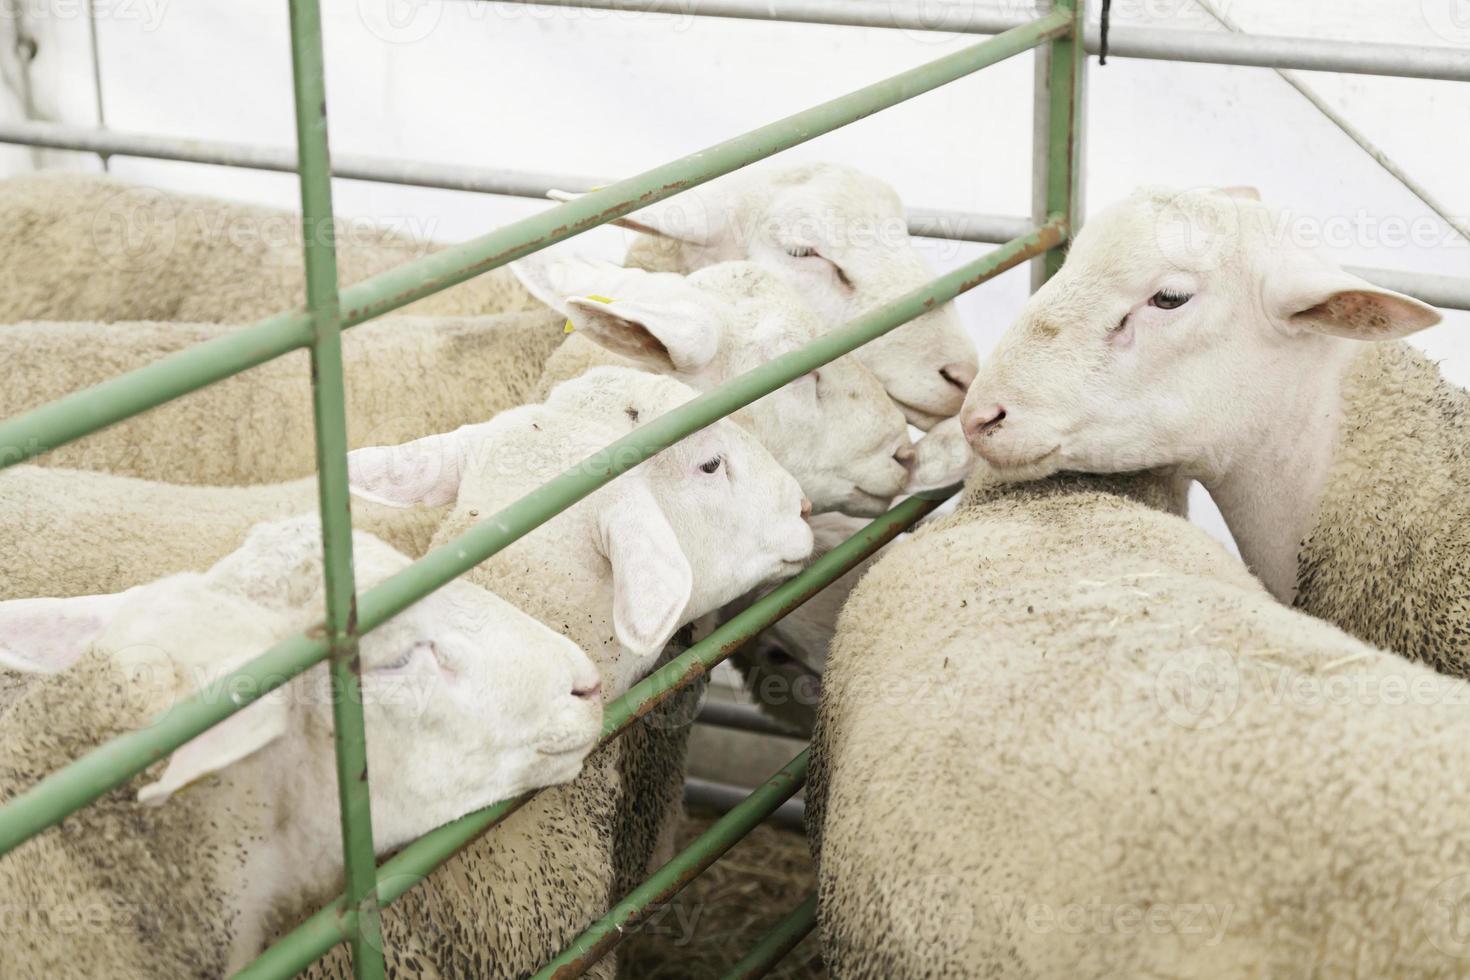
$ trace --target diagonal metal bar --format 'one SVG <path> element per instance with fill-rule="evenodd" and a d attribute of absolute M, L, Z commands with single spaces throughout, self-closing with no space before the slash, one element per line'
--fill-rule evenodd
<path fill-rule="evenodd" d="M 1430 190 L 1406 171 L 1360 129 L 1332 106 L 1295 71 L 1276 68 L 1275 72 L 1372 158 L 1390 175 L 1459 234 L 1466 242 L 1470 244 L 1470 225 L 1462 218 L 1457 216 Z M 1220 10 L 1209 0 L 1194 0 L 1201 8 L 1232 34 L 1244 37 L 1251 36 L 1232 18 Z M 1470 63 L 1470 54 L 1465 59 Z"/>

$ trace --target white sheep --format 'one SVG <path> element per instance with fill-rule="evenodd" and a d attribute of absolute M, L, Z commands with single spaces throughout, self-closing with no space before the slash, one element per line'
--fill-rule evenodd
<path fill-rule="evenodd" d="M 651 667 L 678 628 L 766 581 L 794 574 L 812 549 L 798 487 L 747 431 L 722 420 L 643 463 L 481 564 L 466 575 L 587 648 L 600 671 L 605 699 L 616 697 Z M 492 977 L 525 976 L 546 962 L 670 851 L 673 816 L 681 811 L 685 742 L 699 688 L 696 684 L 591 757 L 574 783 L 544 792 L 384 913 L 384 928 L 392 970 Z M 355 491 L 391 504 L 453 503 L 434 544 L 444 543 L 627 432 L 695 395 L 675 380 L 624 369 L 600 368 L 558 387 L 543 405 L 523 406 L 486 423 L 403 446 L 355 450 L 349 462 Z M 312 977 L 349 977 L 347 955 L 340 950 L 305 974 Z M 585 414 L 593 409 L 621 415 L 622 426 L 588 424 Z M 591 974 L 611 978 L 615 963 L 607 957 Z"/>
<path fill-rule="evenodd" d="M 540 366 L 563 337 L 560 317 L 544 310 L 473 318 L 393 317 L 362 324 L 343 337 L 349 440 L 355 446 L 400 442 L 485 419 L 528 400 L 540 376 Z M 96 470 L 178 483 L 225 485 L 271 483 L 308 475 L 315 471 L 315 443 L 308 355 L 303 351 L 289 354 L 41 455 L 39 464 Z M 9 368 L 8 382 L 0 392 L 0 416 L 7 417 L 153 362 L 165 355 L 223 335 L 237 328 L 206 324 L 162 323 L 32 323 L 0 326 L 0 357 Z"/>
<path fill-rule="evenodd" d="M 73 596 L 120 591 L 180 571 L 203 571 L 238 547 L 253 524 L 314 512 L 319 507 L 315 477 L 280 484 L 243 487 L 181 486 L 93 472 L 21 465 L 0 471 L 0 551 L 8 557 L 0 568 L 0 599 L 46 596 Z M 395 508 L 358 498 L 352 501 L 354 525 L 414 558 L 423 555 L 447 512 L 444 507 Z"/>
<path fill-rule="evenodd" d="M 40 173 L 7 178 L 0 185 L 0 321 L 46 320 L 247 322 L 300 306 L 305 302 L 302 218 L 291 212 L 139 186 L 96 174 Z M 341 286 L 348 286 L 446 247 L 423 233 L 403 234 L 367 223 L 339 218 L 334 237 Z M 511 274 L 500 268 L 405 307 L 405 312 L 436 315 L 478 315 L 539 308 Z"/>
<path fill-rule="evenodd" d="M 714 388 L 766 362 L 819 338 L 826 328 L 797 292 L 778 276 L 751 262 L 725 262 L 687 276 L 647 272 L 579 259 L 550 258 L 519 263 L 513 268 L 537 297 L 566 314 L 575 331 L 549 359 L 540 386 L 543 391 L 598 364 L 622 364 L 672 376 L 703 392 Z M 835 510 L 866 517 L 881 513 L 904 487 L 914 456 L 904 418 L 876 377 L 853 356 L 842 356 L 733 414 L 732 418 L 752 431 L 798 482 L 818 513 Z"/>
<path fill-rule="evenodd" d="M 1244 192 L 1144 190 L 1093 218 L 1076 238 L 1061 272 L 1034 296 L 977 377 L 962 415 L 977 452 L 1015 476 L 1037 476 L 1059 469 L 1106 472 L 1169 465 L 1202 482 L 1214 499 L 1249 565 L 1275 596 L 1371 642 L 1457 674 L 1470 672 L 1470 394 L 1442 378 L 1436 364 L 1397 339 L 1440 322 L 1440 314 L 1417 300 L 1368 284 L 1291 240 L 1292 222 Z"/>
<path fill-rule="evenodd" d="M 1177 478 L 1062 476 L 994 491 L 973 483 L 957 513 L 892 546 L 857 586 L 843 611 L 827 664 L 806 812 L 819 855 L 821 935 L 833 977 L 999 976 L 1256 977 L 1274 976 L 1447 977 L 1467 974 L 1460 914 L 1470 882 L 1464 794 L 1470 787 L 1470 685 L 1374 648 L 1274 601 L 1243 566 L 1200 530 L 1156 508 L 1183 502 Z"/>
<path fill-rule="evenodd" d="M 910 239 L 902 205 L 896 193 L 883 181 L 846 166 L 822 163 L 755 167 L 732 174 L 636 212 L 617 223 L 644 233 L 629 247 L 623 264 L 655 271 L 686 273 L 721 262 L 746 258 L 775 272 L 793 285 L 830 326 L 838 326 L 926 284 L 935 277 Z M 952 305 L 946 304 L 898 327 L 855 353 L 879 379 L 913 424 L 924 429 L 957 412 L 976 369 L 977 354 Z"/>
<path fill-rule="evenodd" d="M 8 854 L 0 867 L 7 916 L 0 968 L 5 977 L 219 977 L 240 968 L 262 950 L 267 937 L 306 908 L 329 901 L 341 886 L 341 851 L 328 674 L 321 664 L 192 740 L 135 779 Z M 572 780 L 599 734 L 601 717 L 594 666 L 573 643 L 476 585 L 454 581 L 362 639 L 360 649 L 375 850 L 381 855 L 459 816 L 536 787 Z M 10 797 L 109 738 L 146 726 L 159 711 L 322 617 L 320 530 L 315 520 L 300 518 L 261 526 L 237 550 L 204 573 L 174 576 L 115 596 L 0 602 L 0 659 L 41 672 L 21 699 L 0 720 L 0 795 Z M 357 534 L 353 542 L 359 581 L 369 586 L 408 565 L 407 559 L 370 536 Z"/>

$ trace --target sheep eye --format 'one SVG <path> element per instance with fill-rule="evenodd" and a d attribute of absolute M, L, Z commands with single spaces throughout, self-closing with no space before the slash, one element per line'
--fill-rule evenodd
<path fill-rule="evenodd" d="M 816 248 L 809 246 L 792 246 L 786 248 L 787 254 L 793 257 L 800 258 L 817 256 Z"/>
<path fill-rule="evenodd" d="M 723 460 L 721 456 L 717 456 L 700 465 L 699 469 L 706 474 L 712 474 L 718 471 Z"/>
<path fill-rule="evenodd" d="M 411 646 L 398 658 L 392 662 L 381 666 L 379 670 L 390 671 L 400 670 L 409 666 L 418 654 L 426 650 L 433 654 L 434 647 L 432 642 L 420 642 Z"/>
<path fill-rule="evenodd" d="M 1149 305 L 1164 310 L 1172 310 L 1180 307 L 1186 303 L 1192 298 L 1192 294 L 1165 290 L 1160 290 L 1150 298 Z"/>

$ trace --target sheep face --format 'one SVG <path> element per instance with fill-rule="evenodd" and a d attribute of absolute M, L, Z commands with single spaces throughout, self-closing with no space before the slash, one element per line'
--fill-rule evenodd
<path fill-rule="evenodd" d="M 746 259 L 781 276 L 807 300 L 830 329 L 891 302 L 934 277 L 912 242 L 901 202 L 887 183 L 848 167 L 826 164 L 754 169 L 705 185 L 631 216 L 626 225 L 654 237 L 632 246 L 627 264 L 687 273 L 719 262 Z M 855 356 L 873 372 L 913 424 L 924 429 L 957 412 L 976 369 L 976 353 L 952 305 L 945 305 L 901 326 L 859 350 Z"/>
<path fill-rule="evenodd" d="M 1357 342 L 1401 337 L 1439 322 L 1433 308 L 1349 275 L 1288 239 L 1281 219 L 1247 191 L 1144 189 L 1094 218 L 1078 235 L 1060 272 L 1036 293 L 980 370 L 960 416 L 973 450 L 1007 476 L 1032 479 L 1065 469 L 1115 473 L 1170 465 L 1209 483 L 1238 458 L 1281 434 L 1270 430 L 1335 409 L 1321 393 L 1334 387 Z"/>
<path fill-rule="evenodd" d="M 455 581 L 362 638 L 359 650 L 376 847 L 386 851 L 461 815 L 535 787 L 574 778 L 601 731 L 596 669 L 577 646 L 481 588 Z M 112 596 L 0 602 L 0 644 L 9 665 L 54 673 L 88 653 L 111 663 L 152 713 L 196 692 L 322 616 L 320 528 L 314 517 L 258 525 L 240 549 L 204 574 L 182 574 Z M 331 684 L 324 664 L 260 698 L 175 751 L 161 777 L 138 792 L 142 804 L 161 805 L 189 785 L 219 773 L 221 791 L 264 802 L 276 823 L 329 832 L 336 819 Z M 353 538 L 360 584 L 366 587 L 408 566 L 408 559 L 369 535 Z M 221 696 L 230 696 L 251 685 L 240 683 Z"/>
<path fill-rule="evenodd" d="M 599 664 L 606 696 L 616 696 L 650 667 L 676 629 L 756 587 L 795 574 L 813 549 L 812 531 L 804 519 L 810 508 L 797 483 L 747 430 L 722 419 L 652 457 L 538 530 L 538 549 L 575 576 L 594 577 L 605 567 L 611 576 L 612 628 L 625 655 Z M 455 504 L 438 537 L 467 530 L 539 483 L 585 461 L 597 472 L 610 461 L 599 450 L 633 428 L 696 396 L 691 388 L 673 379 L 625 368 L 601 367 L 561 384 L 543 405 L 513 409 L 486 423 L 396 446 L 358 449 L 348 455 L 353 492 L 390 506 L 411 506 L 432 501 Z"/>
<path fill-rule="evenodd" d="M 711 389 L 820 337 L 826 327 L 801 296 L 778 276 L 751 262 L 727 262 L 703 269 L 686 278 L 668 273 L 649 273 L 581 259 L 550 259 L 519 264 L 516 271 L 540 298 L 566 313 L 579 333 L 648 370 L 671 375 L 698 390 Z M 904 416 L 876 376 L 852 355 L 835 360 L 755 402 L 735 415 L 797 480 L 817 513 L 835 510 L 861 517 L 880 514 L 904 486 L 913 457 Z"/>

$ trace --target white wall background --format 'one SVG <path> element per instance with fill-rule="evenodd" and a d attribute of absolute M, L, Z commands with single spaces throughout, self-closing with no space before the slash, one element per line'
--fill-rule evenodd
<path fill-rule="evenodd" d="M 339 152 L 593 175 L 628 175 L 977 41 L 974 36 L 542 8 L 468 0 L 323 0 L 332 145 Z M 1087 129 L 1087 201 L 1094 210 L 1142 183 L 1256 185 L 1266 197 L 1339 232 L 1343 262 L 1470 276 L 1470 248 L 1269 70 L 1116 59 L 1091 69 Z M 94 0 L 107 123 L 117 129 L 288 146 L 293 140 L 289 41 L 284 0 Z M 845 160 L 891 181 L 910 205 L 1023 215 L 1028 210 L 1032 66 L 1025 55 L 790 151 L 783 158 Z M 1470 84 L 1311 74 L 1309 81 L 1460 215 L 1470 214 Z M 1470 58 L 1470 1 L 1456 0 L 1215 0 L 1250 31 L 1461 47 Z M 96 120 L 84 0 L 5 0 L 20 11 L 4 21 L 1 114 L 19 116 L 14 36 L 26 32 L 38 45 L 30 73 L 35 111 L 42 118 L 88 125 Z M 535 201 L 338 181 L 337 212 L 383 221 L 449 241 L 466 238 L 545 206 Z M 295 207 L 294 176 L 118 157 L 113 173 L 153 185 Z M 1026 299 L 1027 276 L 1017 269 L 962 298 L 961 311 L 983 353 Z M 1114 0 L 1114 22 L 1209 30 L 1214 24 L 1188 0 Z M 1470 314 L 1456 313 L 1420 339 L 1453 378 L 1470 385 Z M 0 147 L 0 173 L 46 167 L 97 169 L 95 156 Z M 936 268 L 948 269 L 980 254 L 983 246 L 925 242 Z M 612 257 L 622 254 L 621 232 L 599 229 L 574 246 Z M 1372 220 L 1414 222 L 1433 242 L 1402 242 Z M 1202 499 L 1195 518 L 1224 537 L 1217 513 Z"/>

